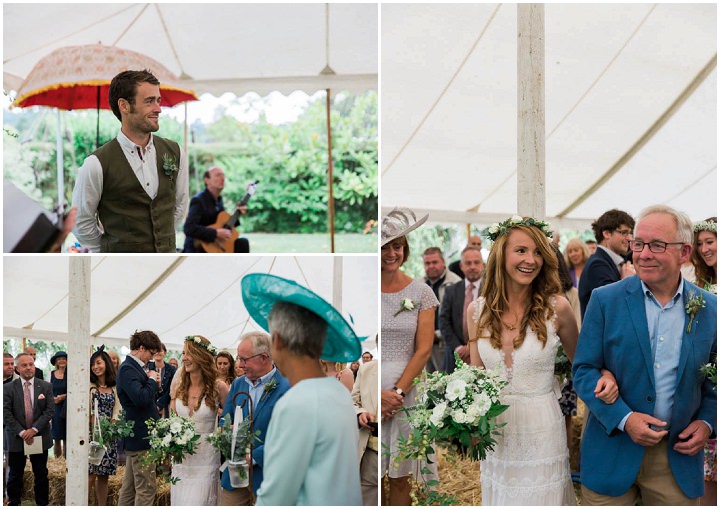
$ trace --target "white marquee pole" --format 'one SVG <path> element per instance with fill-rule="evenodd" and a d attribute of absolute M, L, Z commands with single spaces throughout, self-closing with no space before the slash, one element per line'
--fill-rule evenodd
<path fill-rule="evenodd" d="M 69 285 L 68 330 L 69 334 L 68 351 L 67 442 L 67 470 L 65 503 L 69 506 L 88 506 L 88 498 L 89 403 L 90 313 L 90 284 L 91 280 L 90 265 L 90 256 L 69 256 Z"/>
<path fill-rule="evenodd" d="M 545 64 L 544 29 L 544 4 L 518 4 L 517 11 L 518 33 L 517 58 L 518 72 L 518 128 L 517 165 L 518 184 L 517 189 L 518 211 L 520 215 L 544 218 L 546 213 L 545 200 L 545 104 L 544 84 Z"/>
<path fill-rule="evenodd" d="M 342 314 L 342 290 L 343 268 L 343 256 L 333 256 L 333 306 Z"/>

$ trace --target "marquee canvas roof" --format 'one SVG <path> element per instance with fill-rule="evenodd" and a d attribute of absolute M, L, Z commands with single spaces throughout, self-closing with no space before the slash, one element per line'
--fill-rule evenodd
<path fill-rule="evenodd" d="M 72 4 L 14 4 L 3 4 L 3 78 L 5 90 L 16 90 L 39 59 L 60 47 L 100 43 L 143 53 L 163 64 L 180 78 L 182 87 L 194 89 L 197 94 L 208 93 L 215 95 L 231 92 L 239 95 L 252 91 L 262 95 L 276 90 L 285 93 L 301 90 L 311 94 L 326 88 L 359 92 L 377 88 L 378 20 L 376 4 L 294 4 L 164 3 L 114 4 L 94 3 Z M 320 74 L 328 64 L 335 74 Z"/>
<path fill-rule="evenodd" d="M 208 337 L 216 347 L 234 349 L 242 333 L 261 329 L 249 316 L 242 302 L 240 282 L 246 273 L 269 273 L 297 281 L 332 303 L 338 294 L 342 314 L 354 327 L 356 334 L 369 337 L 366 349 L 374 349 L 378 310 L 377 261 L 375 256 L 307 256 L 303 257 L 203 256 L 91 256 L 90 311 L 90 331 L 95 344 L 127 345 L 130 335 L 136 330 L 150 329 L 156 332 L 169 349 L 182 349 L 183 337 L 198 334 Z M 3 266 L 3 315 L 4 337 L 24 337 L 68 342 L 69 319 L 68 296 L 70 281 L 68 256 L 5 256 Z M 336 269 L 342 277 L 335 278 Z"/>
<path fill-rule="evenodd" d="M 566 226 L 587 227 L 592 219 L 614 206 L 636 215 L 645 205 L 662 202 L 686 211 L 695 221 L 717 213 L 717 9 L 715 4 L 561 4 L 545 4 L 546 217 L 562 217 Z M 382 152 L 382 201 L 385 212 L 395 205 L 430 212 L 431 221 L 481 223 L 517 212 L 517 4 L 390 4 L 381 6 Z"/>

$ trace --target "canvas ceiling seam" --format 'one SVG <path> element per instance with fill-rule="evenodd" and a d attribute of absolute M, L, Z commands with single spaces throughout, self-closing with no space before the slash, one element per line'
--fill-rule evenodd
<path fill-rule="evenodd" d="M 134 4 L 115 12 L 73 32 L 64 35 L 50 42 L 38 47 L 35 47 L 23 53 L 16 55 L 5 60 L 3 60 L 3 64 L 6 64 L 12 61 L 53 46 L 70 37 L 77 35 L 94 26 L 116 17 L 126 11 L 135 7 Z"/>
<path fill-rule="evenodd" d="M 165 335 L 178 328 L 191 319 L 196 316 L 220 298 L 229 290 L 256 265 L 264 258 L 259 256 L 256 261 L 251 264 L 247 269 L 224 288 L 209 301 L 198 309 L 193 313 L 186 317 L 175 325 L 168 328 L 161 332 L 161 335 Z M 267 273 L 271 273 L 269 269 Z"/>
<path fill-rule="evenodd" d="M 618 160 L 595 182 L 566 208 L 557 214 L 558 217 L 563 217 L 570 213 L 600 189 L 642 149 L 675 114 L 717 66 L 717 53 L 715 53 L 705 66 L 701 69 L 675 100 L 671 104 L 658 118 Z"/>
<path fill-rule="evenodd" d="M 182 63 L 180 59 L 169 31 L 166 24 L 165 19 L 160 8 L 160 4 L 154 4 L 159 17 L 170 48 L 175 58 L 180 70 L 180 73 L 178 73 L 178 78 L 184 77 L 189 79 L 189 77 L 185 71 Z"/>
<path fill-rule="evenodd" d="M 645 23 L 658 4 L 653 4 L 649 11 L 645 15 L 637 26 L 600 73 L 576 102 L 567 112 L 545 138 L 546 143 L 550 138 L 564 123 L 580 105 L 599 82 L 607 73 L 637 34 Z"/>
<path fill-rule="evenodd" d="M 450 79 L 431 106 L 420 121 L 420 122 L 387 166 L 382 170 L 381 177 L 386 175 L 416 136 L 447 92 L 454 82 L 457 77 L 460 73 L 489 28 L 495 18 L 502 4 L 498 3 L 485 25 L 456 70 Z"/>
<path fill-rule="evenodd" d="M 111 46 L 116 46 L 120 41 L 135 24 L 142 15 L 146 10 L 150 4 L 145 4 L 143 7 L 127 26 L 120 34 L 112 44 Z"/>
<path fill-rule="evenodd" d="M 130 313 L 145 300 L 148 296 L 154 292 L 156 288 L 166 280 L 188 257 L 177 257 L 157 278 L 126 307 L 102 327 L 90 335 L 95 336 L 99 336 L 121 320 Z"/>

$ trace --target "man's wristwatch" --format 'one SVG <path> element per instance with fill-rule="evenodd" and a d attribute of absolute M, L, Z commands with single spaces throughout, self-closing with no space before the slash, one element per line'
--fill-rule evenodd
<path fill-rule="evenodd" d="M 407 395 L 403 392 L 404 391 L 396 386 L 394 386 L 393 389 L 394 392 L 398 394 L 402 397 L 404 398 Z"/>

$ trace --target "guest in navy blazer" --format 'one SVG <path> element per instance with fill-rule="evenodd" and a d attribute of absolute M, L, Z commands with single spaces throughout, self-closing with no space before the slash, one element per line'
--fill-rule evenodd
<path fill-rule="evenodd" d="M 613 209 L 604 213 L 591 225 L 598 243 L 597 251 L 589 257 L 582 272 L 578 286 L 578 292 L 581 310 L 581 318 L 584 316 L 592 291 L 597 288 L 619 281 L 635 273 L 632 263 L 625 258 L 629 250 L 629 243 L 635 223 L 634 219 L 628 213 L 615 209 Z"/>
<path fill-rule="evenodd" d="M 169 417 L 170 391 L 171 383 L 176 372 L 176 368 L 168 363 L 164 363 L 164 358 L 167 353 L 164 343 L 161 343 L 161 350 L 154 356 L 155 364 L 155 370 L 160 374 L 161 380 L 161 385 L 157 395 L 157 400 L 156 404 L 160 417 Z"/>
<path fill-rule="evenodd" d="M 118 506 L 135 505 L 154 505 L 156 489 L 155 466 L 144 466 L 141 460 L 145 453 L 150 448 L 148 438 L 147 419 L 159 419 L 156 403 L 161 381 L 160 376 L 156 371 L 146 371 L 147 364 L 162 347 L 161 341 L 153 331 L 140 331 L 133 334 L 130 339 L 130 353 L 119 368 L 117 379 L 117 391 L 120 402 L 128 420 L 134 421 L 134 436 L 125 439 L 126 462 L 124 479 L 119 493 Z"/>
<path fill-rule="evenodd" d="M 270 336 L 263 332 L 251 332 L 242 336 L 237 349 L 237 358 L 245 368 L 245 375 L 235 379 L 232 384 L 223 409 L 222 418 L 234 420 L 236 406 L 242 406 L 243 420 L 249 418 L 249 404 L 253 405 L 253 430 L 260 431 L 260 442 L 255 444 L 253 451 L 252 494 L 256 493 L 263 479 L 264 441 L 275 404 L 291 388 L 288 380 L 278 371 L 273 362 L 270 349 Z M 248 488 L 234 488 L 230 485 L 229 472 L 227 469 L 222 473 L 219 505 L 252 505 L 252 496 Z M 247 402 L 247 396 L 243 395 L 233 398 L 240 390 L 251 394 L 251 402 Z"/>
<path fill-rule="evenodd" d="M 588 406 L 590 414 L 582 441 L 581 456 L 581 480 L 584 505 L 634 505 L 639 494 L 644 505 L 694 505 L 703 493 L 703 446 L 716 432 L 717 396 L 713 384 L 699 372 L 716 352 L 717 334 L 717 297 L 681 278 L 680 267 L 689 259 L 692 239 L 692 224 L 687 216 L 660 204 L 641 213 L 631 246 L 637 275 L 598 289 L 592 294 L 582 327 L 573 365 L 574 383 L 578 394 Z M 593 394 L 602 367 L 615 374 L 620 394 L 614 404 L 604 404 Z"/>

